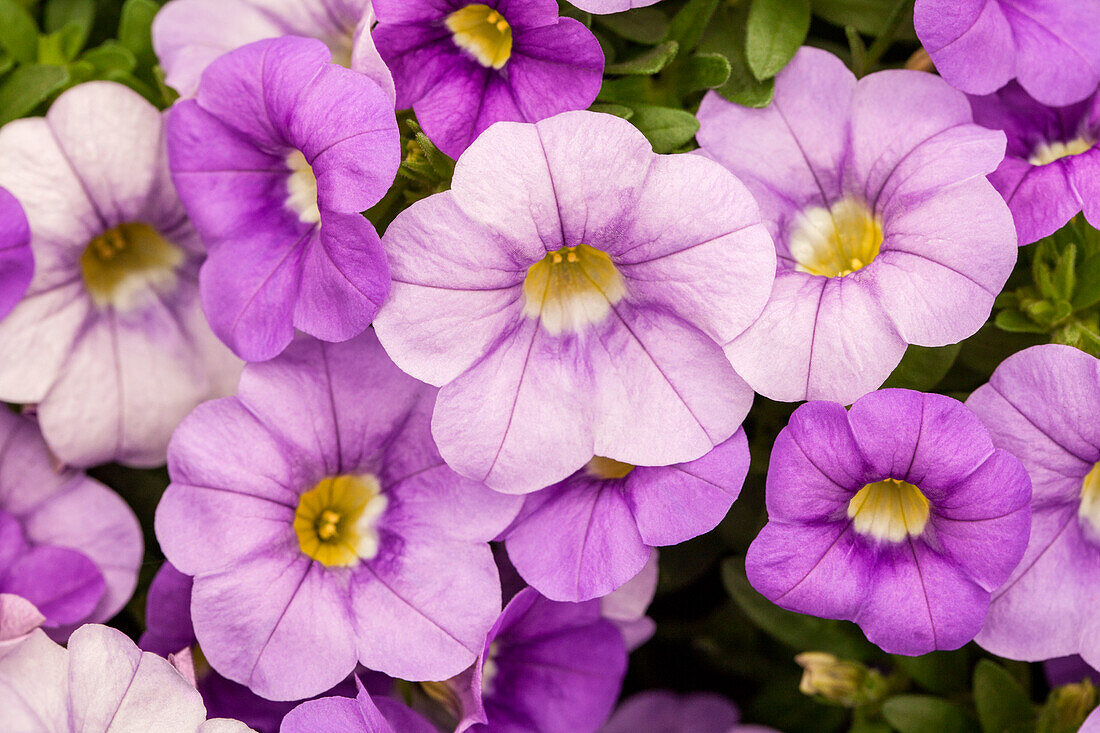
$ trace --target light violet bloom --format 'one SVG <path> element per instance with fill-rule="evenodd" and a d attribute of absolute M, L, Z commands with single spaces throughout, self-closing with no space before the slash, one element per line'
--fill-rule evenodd
<path fill-rule="evenodd" d="M 856 622 L 872 642 L 891 654 L 919 655 L 938 649 L 956 649 L 972 639 L 982 627 L 991 596 L 1012 573 L 1027 546 L 1031 492 L 1027 472 L 1008 451 L 995 448 L 985 427 L 965 405 L 945 396 L 888 388 L 856 400 L 849 412 L 836 402 L 811 402 L 799 407 L 774 442 L 767 478 L 767 506 L 769 521 L 749 548 L 746 563 L 747 578 L 756 589 L 779 606 L 801 613 Z"/>
<path fill-rule="evenodd" d="M 607 595 L 639 574 L 650 558 L 652 547 L 678 544 L 713 529 L 725 516 L 740 491 L 749 467 L 749 449 L 743 429 L 699 459 L 682 464 L 655 467 L 635 466 L 604 458 L 594 458 L 583 468 L 558 484 L 528 495 L 519 516 L 504 536 L 509 557 L 525 581 L 548 598 L 561 601 L 582 601 Z"/>
<path fill-rule="evenodd" d="M 126 503 L 106 486 L 78 471 L 58 469 L 33 421 L 0 408 L 0 556 L 0 593 L 19 595 L 32 603 L 45 618 L 43 628 L 61 642 L 81 623 L 107 621 L 123 607 L 133 593 L 143 553 L 143 541 L 138 521 Z"/>
<path fill-rule="evenodd" d="M 385 697 L 373 698 L 356 677 L 358 694 L 355 698 L 343 697 L 329 697 L 308 701 L 298 706 L 285 717 L 280 728 L 280 733 L 438 733 L 438 729 L 417 713 L 396 700 Z"/>
<path fill-rule="evenodd" d="M 1029 348 L 1006 359 L 996 370 L 987 384 L 973 393 L 967 403 L 989 427 L 995 444 L 1017 455 L 1031 476 L 1033 487 L 1031 536 L 1024 558 L 1008 580 L 995 591 L 987 623 L 977 640 L 985 648 L 1000 656 L 1035 661 L 1078 653 L 1091 666 L 1100 667 L 1100 625 L 1090 601 L 1100 589 L 1100 437 L 1095 411 L 1100 408 L 1100 363 L 1092 357 L 1069 346 L 1046 345 Z"/>
<path fill-rule="evenodd" d="M 34 257 L 30 246 L 31 234 L 26 217 L 18 201 L 6 189 L 0 188 L 0 320 L 9 313 L 24 295 L 32 279 L 34 268 Z"/>
<path fill-rule="evenodd" d="M 628 122 L 607 114 L 570 112 L 533 124 L 499 123 L 482 135 L 458 161 L 451 190 L 415 203 L 389 226 L 384 242 L 395 284 L 375 324 L 380 340 L 400 367 L 420 380 L 442 387 L 433 419 L 433 432 L 443 458 L 459 472 L 508 493 L 527 493 L 562 481 L 598 456 L 638 466 L 677 464 L 696 460 L 732 436 L 751 405 L 752 392 L 732 369 L 721 348 L 759 315 L 771 289 L 776 256 L 751 195 L 733 175 L 700 156 L 654 154 L 646 138 Z"/>
<path fill-rule="evenodd" d="M 54 102 L 45 118 L 20 119 L 0 129 L 0 184 L 18 198 L 30 224 L 36 271 L 24 298 L 0 324 L 0 400 L 36 405 L 41 428 L 53 453 L 65 464 L 87 466 L 113 461 L 139 466 L 162 465 L 171 431 L 198 402 L 230 392 L 241 366 L 210 332 L 199 306 L 197 275 L 204 253 L 169 180 L 161 113 L 131 89 L 111 82 L 91 82 L 72 88 Z"/>
<path fill-rule="evenodd" d="M 968 99 L 932 74 L 905 70 L 881 71 L 858 80 L 833 54 L 806 46 L 777 77 L 774 103 L 764 109 L 746 109 L 710 92 L 701 104 L 699 140 L 703 152 L 741 177 L 757 199 L 776 246 L 779 263 L 771 300 L 756 323 L 726 345 L 726 353 L 739 374 L 758 392 L 775 400 L 829 399 L 847 404 L 880 386 L 898 364 L 908 344 L 942 347 L 972 335 L 985 321 L 1016 260 L 1016 237 L 1007 205 L 985 177 L 1002 161 L 1005 135 L 974 125 Z"/>
<path fill-rule="evenodd" d="M 623 12 L 635 8 L 650 6 L 661 0 L 570 0 L 570 4 L 582 10 L 596 14 L 607 14 Z"/>
<path fill-rule="evenodd" d="M 370 0 L 170 0 L 157 14 L 152 25 L 152 41 L 167 83 L 186 98 L 193 97 L 197 91 L 203 71 L 216 59 L 225 53 L 258 40 L 291 35 L 319 39 L 329 48 L 334 62 L 366 75 L 383 87 L 392 101 L 394 93 L 392 76 L 376 50 L 369 31 L 376 21 Z"/>
<path fill-rule="evenodd" d="M 0 659 L 29 637 L 33 631 L 41 626 L 45 619 L 35 606 L 21 596 L 10 594 L 0 593 Z"/>
<path fill-rule="evenodd" d="M 200 695 L 168 661 L 154 654 L 140 651 L 123 633 L 105 626 L 88 624 L 74 632 L 65 649 L 49 639 L 41 630 L 35 631 L 0 658 L 0 707 L 5 731 L 33 733 L 106 733 L 110 731 L 155 731 L 159 733 L 246 733 L 252 729 L 237 721 L 218 719 L 208 720 Z"/>
<path fill-rule="evenodd" d="M 1012 211 L 1020 245 L 1026 245 L 1055 232 L 1081 210 L 1093 226 L 1100 226 L 1100 150 L 1095 147 L 1100 137 L 1100 92 L 1078 103 L 1062 107 L 1048 107 L 1034 100 L 1017 83 L 1013 82 L 992 95 L 971 98 L 975 122 L 986 127 L 1005 131 L 1008 141 L 1005 159 L 989 179 L 1005 199 Z"/>
<path fill-rule="evenodd" d="M 381 88 L 368 78 L 329 62 L 330 50 L 318 40 L 288 37 L 255 42 L 221 57 L 206 70 L 196 98 L 176 104 L 169 113 L 168 144 L 173 180 L 210 254 L 201 271 L 202 302 L 213 331 L 242 358 L 257 362 L 273 357 L 290 343 L 296 328 L 326 341 L 342 341 L 364 332 L 388 292 L 390 273 L 374 226 L 360 214 L 386 194 L 401 160 L 396 117 Z"/>
<path fill-rule="evenodd" d="M 398 109 L 412 108 L 426 135 L 445 153 L 455 159 L 486 129 L 499 120 L 535 122 L 569 110 L 585 109 L 593 102 L 601 87 L 604 57 L 598 40 L 581 22 L 570 18 L 559 18 L 557 0 L 487 0 L 481 4 L 461 0 L 373 0 L 380 21 L 373 34 L 378 50 L 392 71 L 396 87 Z"/>
<path fill-rule="evenodd" d="M 602 616 L 616 625 L 622 634 L 628 651 L 633 651 L 651 638 L 656 630 L 656 622 L 645 614 L 655 596 L 659 575 L 658 571 L 659 557 L 658 549 L 653 548 L 649 560 L 637 575 L 615 590 L 599 599 Z"/>
<path fill-rule="evenodd" d="M 246 367 L 236 396 L 199 406 L 179 427 L 168 452 L 171 483 L 156 511 L 156 534 L 167 557 L 180 571 L 194 577 L 190 613 L 203 654 L 217 672 L 272 700 L 299 699 L 327 691 L 350 674 L 359 662 L 374 670 L 407 680 L 446 679 L 472 664 L 501 608 L 500 580 L 488 543 L 513 520 L 520 502 L 455 474 L 442 462 L 431 440 L 429 422 L 436 391 L 404 374 L 388 359 L 371 331 L 336 345 L 301 336 L 277 359 Z"/>
<path fill-rule="evenodd" d="M 1015 79 L 1035 98 L 1049 105 L 1064 105 L 1080 101 L 1092 93 L 1100 82 L 1100 0 L 915 0 L 914 17 L 916 32 L 939 72 L 952 86 L 971 94 L 990 94 Z"/>
<path fill-rule="evenodd" d="M 622 703 L 599 733 L 638 733 L 645 731 L 656 733 L 762 733 L 774 730 L 763 726 L 740 724 L 740 712 L 734 704 L 722 696 L 711 693 L 696 693 L 684 695 L 664 690 L 653 690 L 637 694 Z"/>

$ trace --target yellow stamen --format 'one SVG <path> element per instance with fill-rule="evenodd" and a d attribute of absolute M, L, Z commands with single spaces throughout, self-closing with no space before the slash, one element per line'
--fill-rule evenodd
<path fill-rule="evenodd" d="M 317 181 L 311 165 L 300 151 L 295 150 L 286 158 L 286 163 L 291 172 L 287 180 L 287 193 L 286 204 L 298 217 L 301 222 L 314 224 L 319 223 L 321 219 L 318 202 L 317 191 Z"/>
<path fill-rule="evenodd" d="M 554 335 L 567 331 L 578 332 L 587 326 L 601 321 L 609 315 L 612 306 L 624 297 L 626 289 L 622 278 L 608 254 L 585 244 L 552 251 L 529 268 L 523 286 L 525 315 L 540 319 L 541 326 Z"/>
<path fill-rule="evenodd" d="M 386 509 L 388 501 L 383 495 L 377 478 L 369 474 L 356 475 L 342 475 L 323 479 L 313 488 L 301 495 L 294 520 L 294 527 L 302 552 L 326 566 L 349 567 L 357 565 L 360 561 L 375 557 L 378 551 L 379 538 L 375 523 Z"/>
<path fill-rule="evenodd" d="M 1078 513 L 1080 519 L 1088 522 L 1095 531 L 1100 532 L 1100 462 L 1091 469 L 1082 482 L 1081 495 Z"/>
<path fill-rule="evenodd" d="M 80 267 L 84 282 L 94 302 L 99 306 L 125 310 L 135 305 L 138 294 L 147 287 L 160 288 L 172 287 L 176 281 L 176 270 L 186 258 L 181 249 L 164 238 L 150 225 L 139 222 L 129 222 L 108 230 L 91 240 L 80 257 Z"/>
<path fill-rule="evenodd" d="M 511 55 L 513 39 L 511 26 L 498 11 L 483 3 L 468 5 L 449 14 L 445 22 L 448 29 L 452 32 L 454 43 L 460 48 L 469 53 L 482 65 L 489 68 L 500 69 L 506 64 Z"/>
<path fill-rule="evenodd" d="M 628 475 L 635 467 L 635 466 L 612 459 L 599 456 L 594 456 L 585 467 L 585 471 L 591 476 L 597 478 L 606 480 L 611 479 L 621 479 Z"/>
<path fill-rule="evenodd" d="M 881 222 L 861 200 L 846 197 L 829 207 L 811 207 L 801 212 L 796 219 L 789 238 L 789 249 L 796 262 L 796 270 L 824 277 L 844 277 L 869 265 L 879 253 L 883 238 Z"/>
<path fill-rule="evenodd" d="M 930 503 L 917 486 L 900 480 L 889 478 L 865 486 L 856 493 L 849 502 L 847 514 L 852 520 L 854 531 L 882 541 L 899 542 L 910 536 L 918 536 L 924 531 L 930 512 Z"/>
<path fill-rule="evenodd" d="M 1069 141 L 1042 142 L 1038 145 L 1029 159 L 1029 163 L 1034 166 L 1044 166 L 1064 158 L 1082 154 L 1092 149 L 1097 142 L 1083 135 Z"/>

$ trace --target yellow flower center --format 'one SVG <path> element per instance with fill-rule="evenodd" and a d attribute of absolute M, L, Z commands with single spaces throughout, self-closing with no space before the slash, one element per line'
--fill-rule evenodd
<path fill-rule="evenodd" d="M 524 314 L 530 317 L 539 318 L 542 326 L 554 336 L 564 331 L 578 332 L 588 325 L 602 321 L 609 314 L 611 307 L 622 299 L 626 291 L 621 275 L 607 254 L 586 244 L 580 244 L 551 252 L 530 267 L 523 283 Z"/>
<path fill-rule="evenodd" d="M 829 207 L 810 207 L 797 215 L 789 240 L 789 249 L 796 262 L 796 270 L 824 277 L 843 277 L 867 266 L 879 253 L 883 238 L 881 220 L 860 200 L 850 197 L 841 200 Z"/>
<path fill-rule="evenodd" d="M 585 465 L 585 470 L 590 476 L 601 479 L 621 479 L 628 475 L 636 466 L 600 456 L 595 456 Z"/>
<path fill-rule="evenodd" d="M 483 3 L 468 5 L 449 14 L 445 22 L 447 27 L 451 32 L 456 45 L 473 56 L 480 64 L 488 68 L 501 69 L 510 58 L 512 49 L 512 29 L 503 16 L 496 10 Z"/>
<path fill-rule="evenodd" d="M 847 514 L 857 532 L 881 541 L 899 542 L 910 536 L 919 536 L 923 531 L 929 518 L 930 504 L 918 487 L 906 482 L 891 478 L 866 485 L 855 494 L 848 504 Z"/>
<path fill-rule="evenodd" d="M 84 282 L 94 302 L 101 307 L 113 307 L 119 310 L 126 310 L 138 304 L 138 298 L 149 288 L 169 288 L 176 284 L 176 269 L 184 262 L 185 256 L 181 249 L 164 238 L 150 225 L 138 222 L 120 224 L 92 239 L 81 255 L 80 266 Z"/>
<path fill-rule="evenodd" d="M 296 214 L 302 222 L 313 224 L 319 223 L 321 218 L 319 210 L 317 195 L 317 181 L 311 165 L 300 151 L 296 150 L 286 158 L 286 164 L 291 172 L 287 180 L 287 192 L 286 205 Z"/>
<path fill-rule="evenodd" d="M 301 495 L 293 523 L 302 552 L 326 566 L 351 567 L 376 556 L 379 548 L 379 536 L 375 524 L 387 507 L 388 499 L 382 494 L 378 478 L 369 474 L 356 475 L 342 475 L 323 479 L 313 488 Z"/>
<path fill-rule="evenodd" d="M 1077 155 L 1087 152 L 1095 146 L 1096 142 L 1083 135 L 1069 141 L 1041 142 L 1034 150 L 1032 155 L 1029 159 L 1029 163 L 1034 166 L 1044 166 L 1066 157 Z"/>
<path fill-rule="evenodd" d="M 1100 462 L 1089 471 L 1083 481 L 1081 491 L 1081 498 L 1078 513 L 1079 519 L 1086 521 L 1096 530 L 1100 532 Z"/>

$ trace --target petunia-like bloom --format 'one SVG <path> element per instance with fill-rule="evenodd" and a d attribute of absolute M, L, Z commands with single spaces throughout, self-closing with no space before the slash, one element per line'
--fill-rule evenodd
<path fill-rule="evenodd" d="M 623 12 L 635 8 L 650 6 L 661 0 L 570 0 L 570 4 L 582 10 L 596 14 L 607 14 Z"/>
<path fill-rule="evenodd" d="M 376 49 L 369 31 L 376 21 L 370 0 L 171 0 L 157 13 L 152 26 L 152 41 L 167 83 L 186 98 L 194 96 L 199 86 L 202 73 L 218 56 L 255 41 L 291 35 L 319 39 L 329 48 L 334 62 L 366 75 L 383 87 L 392 101 L 394 94 L 392 77 Z"/>
<path fill-rule="evenodd" d="M 604 458 L 594 458 L 582 469 L 560 483 L 527 496 L 519 517 L 505 535 L 508 556 L 525 581 L 548 598 L 561 601 L 582 601 L 605 596 L 638 575 L 650 558 L 652 547 L 678 544 L 713 529 L 724 517 L 740 491 L 749 467 L 749 452 L 744 430 L 740 430 L 700 459 L 679 465 L 651 467 L 635 466 Z"/>
<path fill-rule="evenodd" d="M 566 111 L 584 109 L 593 102 L 601 86 L 604 63 L 603 51 L 594 35 L 577 20 L 559 17 L 556 0 L 488 0 L 472 3 L 462 0 L 373 0 L 379 23 L 372 33 L 379 52 L 394 75 L 397 109 L 412 108 L 426 135 L 445 153 L 455 159 L 485 130 L 497 121 L 538 121 Z"/>
<path fill-rule="evenodd" d="M 763 733 L 773 730 L 762 726 L 740 724 L 740 712 L 734 704 L 722 696 L 711 693 L 697 693 L 682 695 L 667 690 L 654 690 L 636 694 L 622 703 L 599 733 L 637 733 L 641 731 L 659 731 L 663 733 Z"/>
<path fill-rule="evenodd" d="M 251 729 L 236 720 L 208 719 L 199 694 L 169 662 L 155 654 L 140 651 L 123 633 L 105 626 L 88 624 L 73 633 L 65 650 L 38 629 L 0 658 L 0 708 L 4 730 L 43 733 L 105 733 L 109 731 L 156 731 L 160 733 L 245 733 Z"/>
<path fill-rule="evenodd" d="M 384 241 L 394 279 L 391 295 L 375 323 L 380 340 L 400 367 L 420 380 L 442 387 L 433 419 L 433 433 L 442 455 L 455 470 L 505 492 L 528 493 L 563 480 L 598 456 L 634 465 L 668 465 L 693 461 L 733 436 L 751 403 L 752 392 L 731 367 L 720 348 L 757 317 L 769 294 L 775 268 L 774 250 L 750 193 L 734 176 L 701 156 L 657 156 L 639 130 L 620 118 L 591 112 L 569 112 L 535 124 L 499 123 L 482 135 L 457 162 L 451 190 L 415 203 L 389 226 Z"/>
<path fill-rule="evenodd" d="M 620 692 L 627 665 L 627 652 L 621 635 L 612 623 L 601 617 L 599 602 L 565 603 L 550 601 L 531 588 L 522 589 L 509 603 L 486 638 L 484 650 L 473 667 L 448 683 L 450 700 L 460 721 L 455 733 L 529 733 L 595 733 L 607 719 Z"/>
<path fill-rule="evenodd" d="M 1094 92 L 1100 80 L 1100 1 L 1089 0 L 915 0 L 914 21 L 917 34 L 939 72 L 952 86 L 971 94 L 990 94 L 1015 79 L 1035 98 L 1049 105 L 1065 105 L 1080 101 Z"/>
<path fill-rule="evenodd" d="M 417 713 L 398 701 L 385 697 L 373 698 L 356 677 L 358 694 L 354 699 L 347 697 L 329 697 L 308 701 L 298 706 L 285 717 L 280 728 L 280 733 L 438 733 L 438 729 Z"/>
<path fill-rule="evenodd" d="M 1024 558 L 1010 578 L 995 593 L 986 624 L 977 640 L 984 647 L 1001 656 L 1035 661 L 1078 653 L 1091 666 L 1100 667 L 1100 626 L 1090 599 L 1100 592 L 1100 451 L 1100 429 L 1094 417 L 1100 405 L 1100 363 L 1092 357 L 1069 346 L 1042 345 L 1014 354 L 997 367 L 989 382 L 973 393 L 967 402 L 989 428 L 995 444 L 1016 454 L 1031 476 L 1033 487 L 1031 534 Z"/>
<path fill-rule="evenodd" d="M 18 119 L 0 129 L 0 184 L 19 199 L 30 225 L 36 270 L 26 295 L 0 325 L 0 400 L 36 405 L 41 428 L 52 452 L 67 465 L 86 466 L 114 461 L 141 466 L 161 465 L 171 432 L 186 413 L 202 400 L 230 392 L 241 366 L 210 332 L 199 306 L 197 275 L 204 253 L 170 182 L 164 147 L 161 114 L 138 94 L 119 84 L 92 81 L 65 92 L 51 106 L 45 118 Z"/>
<path fill-rule="evenodd" d="M 31 235 L 26 217 L 18 201 L 6 189 L 0 188 L 0 320 L 9 313 L 24 295 L 32 279 L 34 268 L 34 258 L 30 245 Z"/>
<path fill-rule="evenodd" d="M 992 95 L 971 98 L 975 122 L 991 129 L 1004 130 L 1009 141 L 1004 160 L 989 179 L 1005 199 L 1012 211 L 1020 245 L 1026 245 L 1055 232 L 1082 210 L 1090 223 L 1100 226 L 1100 150 L 1095 147 L 1100 137 L 1100 93 L 1096 93 L 1081 102 L 1063 107 L 1048 107 L 1036 101 L 1016 83 L 1012 82 Z"/>
<path fill-rule="evenodd" d="M 210 253 L 200 275 L 203 307 L 215 333 L 241 357 L 254 362 L 275 356 L 290 343 L 296 328 L 326 341 L 344 341 L 364 331 L 389 290 L 389 272 L 374 226 L 360 214 L 379 200 L 393 180 L 400 161 L 399 136 L 392 107 L 381 88 L 367 77 L 329 62 L 330 51 L 320 40 L 285 37 L 255 42 L 224 55 L 208 67 L 195 99 L 176 104 L 169 113 L 168 144 L 173 180 Z"/>
<path fill-rule="evenodd" d="M 168 452 L 171 483 L 157 509 L 156 534 L 167 557 L 180 571 L 194 577 L 190 613 L 201 650 L 215 671 L 269 699 L 298 699 L 324 692 L 349 675 L 358 663 L 404 680 L 445 679 L 470 665 L 482 650 L 484 638 L 500 611 L 500 580 L 487 543 L 512 521 L 520 502 L 457 475 L 444 464 L 432 442 L 429 422 L 436 391 L 403 374 L 385 355 L 371 331 L 338 345 L 300 337 L 278 359 L 245 367 L 237 397 L 204 403 L 180 425 Z"/>
<path fill-rule="evenodd" d="M 946 396 L 890 388 L 862 397 L 847 411 L 837 403 L 818 401 L 800 406 L 774 442 L 767 479 L 768 523 L 749 548 L 745 570 L 755 589 L 783 608 L 822 617 L 855 621 L 873 643 L 890 653 L 913 655 L 963 646 L 981 629 L 992 594 L 1008 577 L 1022 557 L 1028 539 L 1030 486 L 1026 471 L 1012 454 L 994 447 L 988 431 L 966 406 Z"/>
<path fill-rule="evenodd" d="M 772 298 L 758 321 L 725 347 L 737 372 L 759 393 L 776 400 L 830 399 L 847 404 L 881 385 L 899 362 L 908 344 L 940 346 L 961 341 L 983 325 L 1016 260 L 1016 238 L 1009 209 L 985 176 L 996 168 L 1005 153 L 1004 134 L 974 125 L 968 99 L 932 74 L 905 70 L 882 71 L 857 80 L 838 57 L 807 46 L 777 77 L 774 103 L 764 109 L 748 109 L 710 92 L 701 105 L 699 140 L 704 152 L 740 176 L 756 197 L 775 242 L 779 261 Z"/>
<path fill-rule="evenodd" d="M 125 502 L 106 486 L 74 470 L 58 470 L 33 421 L 0 408 L 0 512 L 0 594 L 14 594 L 27 599 L 45 618 L 42 624 L 52 637 L 62 640 L 80 623 L 107 621 L 121 609 L 133 594 L 143 553 L 143 542 L 139 522 Z"/>

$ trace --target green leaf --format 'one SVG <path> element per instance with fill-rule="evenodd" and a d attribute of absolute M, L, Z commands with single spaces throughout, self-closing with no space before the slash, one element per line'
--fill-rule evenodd
<path fill-rule="evenodd" d="M 855 626 L 847 622 L 836 621 L 798 614 L 780 608 L 761 595 L 749 584 L 741 560 L 732 557 L 722 562 L 722 578 L 728 592 L 744 613 L 763 631 L 798 651 L 824 651 L 846 659 L 866 660 L 874 650 Z"/>
<path fill-rule="evenodd" d="M 716 90 L 729 101 L 749 107 L 764 107 L 770 103 L 774 94 L 774 79 L 760 82 L 750 70 L 745 52 L 745 27 L 747 20 L 747 11 L 743 4 L 731 8 L 723 6 L 716 15 L 699 47 L 702 52 L 719 53 L 729 61 L 731 70 L 728 81 Z"/>
<path fill-rule="evenodd" d="M 814 14 L 830 22 L 842 27 L 850 25 L 862 33 L 874 36 L 878 35 L 897 0 L 812 0 L 812 9 Z M 898 33 L 899 38 L 915 39 L 915 33 L 910 17 Z"/>
<path fill-rule="evenodd" d="M 1091 307 L 1100 302 L 1100 252 L 1087 257 L 1078 265 L 1076 275 L 1076 285 L 1071 303 L 1076 311 Z"/>
<path fill-rule="evenodd" d="M 700 42 L 712 17 L 718 7 L 719 0 L 689 0 L 672 19 L 666 39 L 675 41 L 679 44 L 682 54 L 695 49 Z"/>
<path fill-rule="evenodd" d="M 69 80 L 69 74 L 65 67 L 33 64 L 25 64 L 16 69 L 0 83 L 0 125 L 28 114 L 53 94 L 65 87 Z"/>
<path fill-rule="evenodd" d="M 17 0 L 0 0 L 0 45 L 18 62 L 32 62 L 36 60 L 38 47 L 38 27 L 31 15 Z"/>
<path fill-rule="evenodd" d="M 683 91 L 691 91 L 704 90 L 723 86 L 729 79 L 732 69 L 730 61 L 722 54 L 699 52 L 689 58 L 681 76 Z"/>
<path fill-rule="evenodd" d="M 1013 310 L 1006 310 L 998 313 L 994 321 L 997 327 L 1005 331 L 1016 333 L 1047 333 L 1049 329 L 1036 323 L 1019 311 Z"/>
<path fill-rule="evenodd" d="M 660 9 L 653 7 L 643 7 L 620 13 L 596 16 L 595 21 L 599 24 L 607 28 L 624 39 L 645 45 L 654 45 L 661 42 L 668 35 L 670 27 L 669 19 Z"/>
<path fill-rule="evenodd" d="M 854 26 L 849 25 L 845 27 L 845 33 L 849 46 L 849 50 L 852 61 L 852 67 L 857 76 L 862 76 L 865 70 L 867 48 L 862 37 Z"/>
<path fill-rule="evenodd" d="M 632 75 L 614 79 L 605 79 L 597 97 L 598 102 L 621 104 L 632 106 L 640 102 L 644 102 L 648 99 L 651 80 L 641 76 Z"/>
<path fill-rule="evenodd" d="M 899 695 L 889 699 L 883 704 L 882 713 L 888 722 L 900 733 L 968 733 L 975 728 L 964 707 L 935 697 L 920 695 Z"/>
<path fill-rule="evenodd" d="M 132 52 L 141 67 L 153 67 L 156 63 L 156 57 L 152 47 L 151 34 L 151 26 L 159 6 L 151 0 L 126 0 L 122 7 L 119 26 L 118 39 L 121 44 Z"/>
<path fill-rule="evenodd" d="M 756 78 L 761 81 L 774 77 L 791 59 L 805 40 L 810 24 L 811 15 L 809 0 L 753 0 L 748 14 L 746 33 L 746 55 L 749 67 Z"/>
<path fill-rule="evenodd" d="M 966 652 L 961 650 L 953 652 L 937 651 L 914 657 L 898 655 L 890 655 L 895 667 L 901 670 L 925 690 L 942 695 L 967 690 L 969 683 L 970 662 Z"/>
<path fill-rule="evenodd" d="M 617 63 L 608 65 L 605 69 L 605 73 L 613 75 L 652 75 L 658 73 L 676 57 L 679 47 L 675 41 L 666 41 L 654 47 L 631 59 Z"/>
<path fill-rule="evenodd" d="M 594 112 L 609 114 L 628 120 L 634 115 L 633 109 L 624 105 L 605 103 L 595 103 L 588 108 Z"/>
<path fill-rule="evenodd" d="M 132 72 L 136 66 L 136 58 L 130 50 L 113 41 L 106 41 L 101 45 L 88 51 L 81 55 L 80 60 L 90 63 L 94 69 L 93 73 L 101 76 L 114 71 Z"/>
<path fill-rule="evenodd" d="M 83 46 L 84 40 L 84 31 L 74 24 L 68 24 L 58 31 L 38 36 L 38 61 L 43 64 L 66 65 L 75 58 Z"/>
<path fill-rule="evenodd" d="M 954 344 L 943 347 L 923 347 L 912 345 L 908 347 L 900 363 L 883 385 L 883 387 L 898 387 L 922 391 L 929 391 L 941 381 L 954 363 L 962 344 Z"/>
<path fill-rule="evenodd" d="M 69 59 L 73 58 L 85 44 L 93 25 L 95 14 L 95 0 L 48 0 L 45 6 L 44 19 L 44 31 L 51 33 L 72 27 L 69 43 L 76 48 L 70 52 Z"/>
<path fill-rule="evenodd" d="M 1034 722 L 1035 710 L 1028 695 L 1018 681 L 1004 668 L 987 659 L 983 659 L 978 662 L 974 672 L 973 689 L 974 700 L 982 730 L 986 733 L 1005 733 L 1009 731 L 1025 730 L 1028 722 Z"/>
<path fill-rule="evenodd" d="M 657 153 L 669 153 L 692 140 L 699 128 L 699 123 L 695 116 L 685 110 L 649 105 L 637 105 L 631 121 L 648 139 Z"/>

